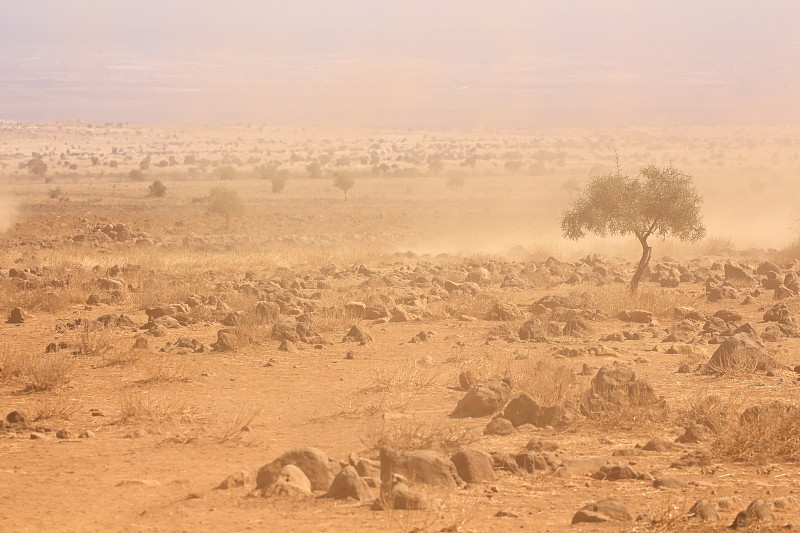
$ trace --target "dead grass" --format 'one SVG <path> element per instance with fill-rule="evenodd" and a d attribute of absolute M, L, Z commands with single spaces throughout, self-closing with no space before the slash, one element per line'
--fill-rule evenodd
<path fill-rule="evenodd" d="M 698 302 L 697 298 L 688 294 L 683 294 L 677 290 L 652 286 L 644 283 L 635 295 L 631 295 L 626 284 L 601 287 L 593 287 L 574 292 L 570 296 L 576 301 L 577 307 L 588 308 L 596 308 L 608 317 L 616 317 L 620 311 L 638 309 L 650 311 L 656 317 L 664 319 L 672 319 L 675 307 L 682 306 L 695 306 Z"/>
<path fill-rule="evenodd" d="M 76 343 L 80 353 L 89 356 L 105 357 L 111 352 L 115 350 L 119 337 L 118 332 L 115 328 L 98 326 L 97 324 L 85 323 L 77 336 Z"/>
<path fill-rule="evenodd" d="M 14 345 L 5 343 L 0 346 L 0 377 L 4 380 L 15 379 L 23 374 L 28 357 L 18 345 Z"/>
<path fill-rule="evenodd" d="M 743 411 L 734 411 L 724 418 L 725 424 L 719 430 L 716 439 L 711 446 L 716 456 L 730 461 L 752 463 L 760 465 L 778 462 L 800 462 L 800 411 L 797 407 L 797 402 L 775 402 L 759 404 Z"/>
<path fill-rule="evenodd" d="M 0 308 L 6 309 L 16 307 L 20 307 L 26 311 L 34 313 L 38 312 L 53 313 L 65 310 L 71 305 L 81 303 L 85 300 L 86 296 L 82 290 L 77 279 L 67 282 L 62 280 L 69 280 L 75 277 L 77 273 L 60 269 L 56 271 L 48 272 L 46 278 L 37 281 L 30 287 L 20 280 L 9 278 L 0 278 Z"/>
<path fill-rule="evenodd" d="M 798 237 L 783 248 L 772 254 L 771 259 L 781 265 L 784 265 L 800 259 L 800 237 Z"/>
<path fill-rule="evenodd" d="M 154 279 L 144 279 L 141 283 L 141 290 L 131 295 L 133 305 L 139 310 L 143 310 L 161 305 L 173 304 L 183 302 L 192 294 L 199 291 L 198 283 L 198 279 L 169 279 L 158 278 Z"/>
<path fill-rule="evenodd" d="M 134 349 L 128 349 L 117 347 L 105 353 L 103 357 L 103 366 L 111 367 L 114 366 L 123 367 L 135 364 L 141 360 L 144 353 L 142 350 Z"/>
<path fill-rule="evenodd" d="M 434 448 L 445 453 L 452 452 L 475 441 L 477 437 L 475 431 L 465 428 L 460 423 L 448 420 L 435 422 L 410 419 L 402 419 L 395 421 L 388 421 L 384 419 L 379 423 L 370 423 L 366 425 L 360 437 L 362 442 L 371 450 L 376 450 L 385 446 L 400 451 L 408 451 Z"/>
<path fill-rule="evenodd" d="M 228 339 L 232 349 L 239 350 L 251 346 L 259 346 L 271 341 L 271 324 L 266 323 L 262 317 L 252 311 L 244 313 L 234 326 L 226 328 L 230 332 Z"/>
<path fill-rule="evenodd" d="M 395 362 L 385 365 L 376 364 L 371 369 L 364 385 L 360 388 L 360 392 L 384 392 L 402 390 L 419 390 L 431 387 L 439 384 L 443 373 L 442 366 L 438 364 L 424 365 L 415 359 Z"/>
<path fill-rule="evenodd" d="M 563 405 L 569 399 L 574 399 L 577 395 L 575 374 L 567 366 L 547 355 L 542 355 L 526 359 L 514 361 L 511 366 L 511 370 L 516 390 L 529 395 L 543 405 Z"/>
<path fill-rule="evenodd" d="M 466 316 L 478 318 L 482 318 L 486 317 L 492 308 L 496 301 L 492 296 L 482 293 L 475 296 L 461 292 L 451 294 L 439 307 L 445 307 L 441 313 L 443 318 Z"/>
<path fill-rule="evenodd" d="M 204 421 L 208 415 L 205 411 L 191 404 L 185 399 L 164 394 L 159 394 L 147 389 L 143 390 L 122 390 L 119 400 L 118 416 L 113 423 L 122 424 L 138 421 L 161 423 L 166 422 L 182 422 L 195 423 Z"/>
<path fill-rule="evenodd" d="M 64 394 L 57 394 L 44 396 L 36 399 L 30 412 L 31 416 L 34 421 L 49 420 L 53 419 L 62 420 L 70 420 L 72 416 L 82 409 L 83 405 L 80 398 L 70 397 Z"/>
<path fill-rule="evenodd" d="M 219 431 L 212 436 L 215 443 L 220 444 L 226 443 L 247 444 L 252 438 L 252 425 L 261 412 L 261 408 L 256 408 L 252 406 L 242 406 L 231 419 L 222 426 Z"/>
<path fill-rule="evenodd" d="M 190 355 L 156 353 L 140 358 L 140 365 L 144 373 L 144 377 L 139 381 L 143 383 L 188 382 L 199 374 L 200 370 L 200 362 L 198 358 Z"/>
<path fill-rule="evenodd" d="M 60 388 L 68 384 L 73 378 L 76 367 L 76 357 L 62 353 L 46 353 L 28 356 L 25 360 L 21 371 L 20 377 L 28 390 L 37 391 L 48 391 Z"/>

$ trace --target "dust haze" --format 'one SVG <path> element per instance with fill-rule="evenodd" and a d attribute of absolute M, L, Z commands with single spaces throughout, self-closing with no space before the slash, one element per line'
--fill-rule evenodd
<path fill-rule="evenodd" d="M 800 326 L 800 3 L 789 1 L 653 1 L 301 0 L 292 2 L 155 0 L 3 0 L 0 8 L 0 325 L 0 531 L 321 531 L 338 532 L 677 531 L 781 531 L 800 527 Z"/>

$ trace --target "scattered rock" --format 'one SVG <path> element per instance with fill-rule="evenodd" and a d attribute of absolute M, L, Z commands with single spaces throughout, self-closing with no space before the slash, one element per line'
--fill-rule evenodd
<path fill-rule="evenodd" d="M 217 486 L 217 489 L 222 490 L 226 490 L 234 488 L 243 487 L 251 482 L 250 476 L 247 472 L 242 470 L 228 476 Z"/>
<path fill-rule="evenodd" d="M 281 473 L 283 467 L 287 465 L 294 465 L 302 471 L 310 482 L 311 489 L 317 491 L 327 491 L 331 485 L 332 479 L 327 455 L 320 450 L 310 447 L 303 447 L 289 450 L 270 463 L 261 467 L 257 472 L 256 487 L 261 489 L 272 484 Z"/>
<path fill-rule="evenodd" d="M 303 471 L 293 464 L 286 464 L 278 471 L 276 475 L 270 477 L 269 481 L 262 486 L 257 482 L 257 488 L 261 490 L 263 496 L 275 496 L 279 495 L 296 496 L 310 496 L 312 493 L 312 486 L 311 482 Z"/>
<path fill-rule="evenodd" d="M 373 500 L 374 496 L 366 481 L 362 478 L 353 466 L 346 466 L 342 470 L 334 479 L 328 491 L 325 496 L 326 498 L 341 499 L 349 498 L 363 502 Z"/>
<path fill-rule="evenodd" d="M 682 480 L 676 477 L 662 477 L 656 478 L 653 482 L 653 488 L 681 489 L 688 488 L 688 484 Z"/>
<path fill-rule="evenodd" d="M 584 523 L 593 523 L 613 521 L 630 521 L 634 519 L 627 508 L 615 499 L 606 499 L 601 501 L 589 503 L 579 510 L 573 517 L 571 524 Z"/>
<path fill-rule="evenodd" d="M 343 337 L 342 342 L 355 342 L 359 343 L 364 344 L 373 340 L 372 334 L 367 329 L 362 326 L 358 325 L 353 325 L 345 336 Z"/>
<path fill-rule="evenodd" d="M 438 452 L 431 450 L 416 450 L 401 455 L 396 452 L 391 451 L 386 458 L 386 467 L 390 469 L 393 474 L 399 474 L 405 476 L 410 482 L 454 488 L 463 486 L 464 482 L 459 476 L 455 465 L 450 459 Z M 381 467 L 383 479 L 384 461 L 382 457 Z"/>
<path fill-rule="evenodd" d="M 19 324 L 24 323 L 28 315 L 21 307 L 16 307 L 11 310 L 6 322 L 9 324 Z"/>
<path fill-rule="evenodd" d="M 693 504 L 688 513 L 689 517 L 703 521 L 716 521 L 720 520 L 719 514 L 713 504 L 706 500 L 700 500 Z"/>
<path fill-rule="evenodd" d="M 513 381 L 508 373 L 504 376 L 496 376 L 472 388 L 458 403 L 451 416 L 457 418 L 478 417 L 489 416 L 500 410 L 505 404 L 510 394 L 513 385 Z"/>
<path fill-rule="evenodd" d="M 503 436 L 512 434 L 515 429 L 511 421 L 502 417 L 498 417 L 491 420 L 486 426 L 484 430 L 484 435 L 492 435 Z"/>
<path fill-rule="evenodd" d="M 495 481 L 496 478 L 493 467 L 493 458 L 488 454 L 479 450 L 469 449 L 464 449 L 454 454 L 451 459 L 460 478 L 468 483 L 478 483 L 488 481 Z"/>
<path fill-rule="evenodd" d="M 716 371 L 724 371 L 739 368 L 750 368 L 755 369 L 760 364 L 766 364 L 772 360 L 765 352 L 762 345 L 756 341 L 751 336 L 740 333 L 727 338 L 721 343 L 708 362 L 708 366 Z"/>

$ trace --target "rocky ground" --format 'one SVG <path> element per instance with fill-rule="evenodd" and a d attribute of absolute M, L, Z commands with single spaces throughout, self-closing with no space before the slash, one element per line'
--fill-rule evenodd
<path fill-rule="evenodd" d="M 205 531 L 265 529 L 277 531 L 548 531 L 781 530 L 800 527 L 799 301 L 800 260 L 789 251 L 732 252 L 702 246 L 651 262 L 638 295 L 627 294 L 633 261 L 574 254 L 561 258 L 542 253 L 474 254 L 395 252 L 402 244 L 421 238 L 437 216 L 444 227 L 479 212 L 479 198 L 412 202 L 394 194 L 316 201 L 307 188 L 276 200 L 261 181 L 234 180 L 229 186 L 242 192 L 246 212 L 229 224 L 209 214 L 199 195 L 219 184 L 213 180 L 168 181 L 166 199 L 145 198 L 137 184 L 99 175 L 92 183 L 65 177 L 59 195 L 45 195 L 40 182 L 17 182 L 11 190 L 16 208 L 0 260 L 0 305 L 7 321 L 0 328 L 0 502 L 0 528 L 9 531 Z M 356 185 L 380 192 L 380 177 Z"/>

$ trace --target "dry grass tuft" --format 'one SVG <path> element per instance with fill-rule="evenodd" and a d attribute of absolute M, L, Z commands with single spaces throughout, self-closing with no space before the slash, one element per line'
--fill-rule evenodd
<path fill-rule="evenodd" d="M 46 354 L 31 355 L 25 359 L 20 376 L 29 391 L 47 391 L 57 389 L 66 385 L 73 379 L 76 363 L 74 356 L 57 353 L 44 353 Z"/>
<path fill-rule="evenodd" d="M 617 285 L 609 287 L 594 287 L 571 294 L 572 298 L 580 305 L 576 307 L 599 309 L 605 316 L 614 317 L 624 310 L 639 309 L 650 311 L 654 316 L 667 319 L 673 317 L 675 307 L 682 306 L 693 306 L 697 304 L 697 297 L 682 294 L 676 290 L 645 285 L 640 287 L 639 291 L 634 295 L 630 294 L 627 285 Z"/>
<path fill-rule="evenodd" d="M 562 405 L 576 394 L 575 387 L 576 381 L 574 373 L 567 366 L 548 356 L 541 356 L 512 362 L 511 370 L 516 389 L 520 392 L 528 394 L 543 405 Z"/>
<path fill-rule="evenodd" d="M 76 413 L 82 409 L 82 403 L 79 398 L 74 398 L 61 394 L 50 396 L 46 396 L 39 398 L 35 401 L 31 411 L 31 415 L 34 421 L 48 420 L 53 419 L 64 420 L 68 420 Z"/>
<path fill-rule="evenodd" d="M 465 428 L 461 424 L 451 421 L 424 421 L 409 419 L 403 419 L 392 422 L 384 420 L 379 424 L 368 424 L 360 437 L 362 442 L 372 450 L 386 446 L 399 451 L 408 451 L 426 449 L 437 449 L 447 453 L 452 452 L 475 441 L 477 437 L 475 431 Z"/>
<path fill-rule="evenodd" d="M 197 407 L 190 404 L 184 399 L 154 393 L 148 390 L 130 390 L 121 392 L 119 404 L 119 414 L 116 423 L 126 423 L 131 421 L 166 422 L 187 422 L 192 423 L 204 421 L 208 414 Z"/>
<path fill-rule="evenodd" d="M 360 392 L 364 393 L 377 392 L 404 391 L 420 390 L 437 385 L 442 378 L 442 369 L 440 365 L 432 366 L 422 366 L 415 360 L 397 362 L 387 366 L 376 365 L 372 367 L 366 383 L 361 387 Z"/>
<path fill-rule="evenodd" d="M 726 424 L 718 430 L 718 436 L 711 447 L 717 456 L 733 461 L 753 463 L 761 465 L 777 462 L 800 462 L 800 412 L 795 403 L 774 402 L 748 408 L 738 415 L 732 414 L 725 418 Z"/>
<path fill-rule="evenodd" d="M 187 382 L 199 374 L 200 361 L 195 357 L 186 355 L 172 354 L 163 354 L 159 353 L 141 358 L 140 362 L 144 372 L 144 376 L 140 382 L 147 383 L 170 382 Z"/>
<path fill-rule="evenodd" d="M 244 443 L 248 443 L 252 436 L 251 427 L 256 418 L 259 416 L 262 410 L 251 406 L 244 406 L 237 411 L 234 417 L 223 426 L 218 433 L 213 436 L 214 441 L 218 444 L 231 442 L 239 444 Z"/>
<path fill-rule="evenodd" d="M 100 327 L 86 323 L 79 333 L 76 340 L 79 352 L 85 355 L 92 356 L 105 357 L 111 352 L 116 350 L 116 344 L 118 340 L 118 332 L 115 328 L 109 327 Z"/>
<path fill-rule="evenodd" d="M 442 314 L 442 318 L 466 316 L 479 318 L 483 318 L 487 316 L 496 302 L 494 298 L 489 295 L 481 293 L 477 295 L 472 295 L 461 292 L 452 293 L 443 303 L 444 307 Z"/>
<path fill-rule="evenodd" d="M 4 344 L 0 346 L 0 378 L 4 380 L 18 378 L 23 374 L 28 357 L 20 348 L 18 345 Z"/>

